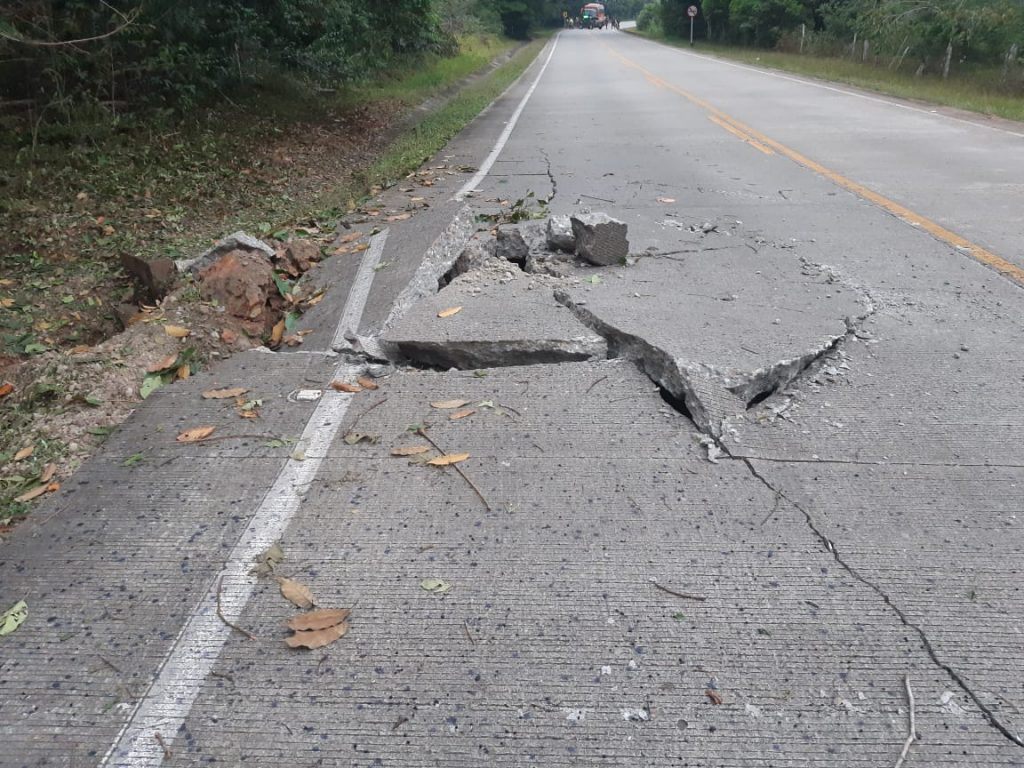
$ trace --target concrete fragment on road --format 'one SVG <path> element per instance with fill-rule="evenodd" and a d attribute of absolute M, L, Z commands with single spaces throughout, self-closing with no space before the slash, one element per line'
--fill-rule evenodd
<path fill-rule="evenodd" d="M 562 251 L 568 253 L 574 253 L 576 248 L 576 239 L 570 217 L 566 215 L 558 215 L 548 218 L 545 234 L 548 247 L 554 251 Z"/>
<path fill-rule="evenodd" d="M 274 249 L 261 240 L 250 235 L 240 230 L 222 239 L 200 256 L 193 259 L 182 260 L 175 262 L 180 272 L 190 271 L 195 275 L 225 254 L 235 250 L 250 251 L 262 254 L 272 260 L 275 254 Z"/>
<path fill-rule="evenodd" d="M 570 217 L 575 241 L 576 255 L 595 265 L 606 266 L 620 264 L 628 256 L 627 225 L 603 213 L 591 213 Z"/>
<path fill-rule="evenodd" d="M 261 253 L 248 250 L 236 249 L 223 255 L 197 274 L 200 295 L 207 300 L 215 299 L 232 315 L 261 327 L 265 324 L 268 298 L 274 289 L 274 272 L 271 262 Z"/>
<path fill-rule="evenodd" d="M 603 359 L 607 356 L 607 344 L 601 336 L 586 327 L 553 300 L 544 278 L 528 278 L 518 271 L 505 268 L 500 261 L 491 261 L 482 268 L 458 277 L 436 296 L 421 301 L 381 338 L 384 347 L 396 356 L 422 365 L 468 369 Z M 438 312 L 461 305 L 461 312 L 446 318 L 438 318 Z"/>
<path fill-rule="evenodd" d="M 521 266 L 525 265 L 530 249 L 519 230 L 513 229 L 499 229 L 496 236 L 494 247 L 494 252 L 497 257 Z"/>

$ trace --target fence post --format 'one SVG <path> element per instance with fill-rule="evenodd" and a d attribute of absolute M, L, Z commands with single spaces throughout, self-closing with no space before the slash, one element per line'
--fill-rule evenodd
<path fill-rule="evenodd" d="M 802 29 L 800 45 L 800 53 L 803 54 L 804 50 L 806 31 L 806 23 L 802 23 Z"/>
<path fill-rule="evenodd" d="M 863 43 L 863 49 L 862 62 L 866 63 L 868 59 L 869 49 L 870 45 L 870 41 L 866 39 Z"/>
<path fill-rule="evenodd" d="M 1002 75 L 1002 82 L 1005 83 L 1008 79 L 1010 67 L 1016 60 L 1018 53 L 1019 47 L 1017 43 L 1013 43 L 1005 57 Z"/>
<path fill-rule="evenodd" d="M 852 43 L 851 48 L 851 58 L 855 58 L 856 54 L 856 50 L 858 34 L 859 33 L 855 32 Z"/>
<path fill-rule="evenodd" d="M 952 39 L 948 42 L 943 69 L 943 80 L 948 79 L 953 49 L 953 42 Z"/>

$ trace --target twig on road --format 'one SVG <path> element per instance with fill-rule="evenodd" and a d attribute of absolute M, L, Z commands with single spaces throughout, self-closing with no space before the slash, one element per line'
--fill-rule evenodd
<path fill-rule="evenodd" d="M 450 464 L 451 468 L 455 470 L 465 481 L 472 489 L 484 504 L 488 511 L 493 511 L 491 506 L 480 490 L 457 464 Z M 426 440 L 438 451 L 443 455 L 448 455 L 433 439 L 429 437 L 422 427 L 415 432 Z"/>
<path fill-rule="evenodd" d="M 652 580 L 652 584 L 656 589 L 679 598 L 699 601 L 702 602 L 707 600 L 706 596 L 697 595 L 688 593 L 679 592 L 664 586 Z"/>
<path fill-rule="evenodd" d="M 909 752 L 911 746 L 916 739 L 916 727 L 915 702 L 908 675 L 904 675 L 904 682 L 908 701 L 909 717 L 909 728 L 907 737 L 902 750 L 895 764 L 894 768 L 901 768 Z"/>
<path fill-rule="evenodd" d="M 370 412 L 389 400 L 385 397 L 369 407 L 359 414 L 350 426 L 349 425 L 348 433 L 352 432 L 358 424 L 360 420 Z"/>
<path fill-rule="evenodd" d="M 585 394 L 589 394 L 597 385 L 603 381 L 607 380 L 610 377 L 605 376 L 598 379 L 591 384 L 587 389 Z"/>
<path fill-rule="evenodd" d="M 154 735 L 154 739 L 161 748 L 163 752 L 163 756 L 165 760 L 170 760 L 173 756 L 173 752 L 169 748 L 162 735 L 157 731 Z"/>
<path fill-rule="evenodd" d="M 223 575 L 218 578 L 216 597 L 217 598 L 216 607 L 216 611 L 217 615 L 226 626 L 244 635 L 249 639 L 256 642 L 258 639 L 255 635 L 228 620 L 224 615 L 222 611 L 221 598 Z"/>

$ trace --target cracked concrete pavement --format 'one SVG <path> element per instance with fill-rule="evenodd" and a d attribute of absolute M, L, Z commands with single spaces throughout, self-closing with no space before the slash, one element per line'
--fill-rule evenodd
<path fill-rule="evenodd" d="M 30 620 L 0 642 L 0 766 L 382 765 L 894 766 L 907 738 L 911 685 L 916 729 L 904 766 L 1024 766 L 1024 556 L 1020 483 L 1024 482 L 1024 363 L 1013 353 L 1024 329 L 1021 286 L 925 228 L 913 226 L 779 152 L 767 153 L 713 123 L 685 87 L 777 139 L 1014 260 L 1012 224 L 991 214 L 1006 206 L 1008 168 L 1024 172 L 1019 146 L 992 128 L 728 65 L 618 34 L 571 31 L 560 35 L 525 77 L 430 163 L 477 168 L 537 82 L 496 162 L 473 194 L 455 201 L 470 171 L 445 174 L 429 192 L 430 209 L 380 232 L 359 260 L 328 259 L 312 276 L 329 294 L 304 320 L 310 333 L 299 351 L 249 352 L 155 394 L 84 468 L 0 549 L 0 597 L 29 602 Z M 604 268 L 543 252 L 532 225 L 520 224 L 532 251 L 525 270 L 490 254 L 493 224 L 477 218 L 528 192 L 550 197 L 551 213 L 605 212 L 629 224 L 630 259 Z M 348 636 L 317 652 L 286 648 L 283 622 L 295 613 L 272 580 L 249 575 L 254 556 L 275 541 L 286 553 L 279 573 L 309 585 L 323 606 L 354 608 Z M 958 197 L 954 213 L 931 184 L 964 169 L 957 152 L 999 160 L 968 167 L 991 200 Z M 202 390 L 243 385 L 264 402 L 261 420 L 244 422 Z M 425 441 L 441 452 L 470 454 L 455 470 L 390 453 Z M 899 174 L 889 151 L 871 155 L 870 141 L 905 141 L 913 158 Z M 200 423 L 218 427 L 214 441 L 183 446 L 173 436 Z M 379 388 L 351 394 L 327 386 L 373 371 Z M 954 161 L 932 168 L 927 153 L 948 157 L 947 135 L 959 137 Z M 428 577 L 451 585 L 443 595 L 421 588 Z M 600 68 L 601 88 L 574 86 Z M 461 418 L 431 403 L 463 402 Z"/>

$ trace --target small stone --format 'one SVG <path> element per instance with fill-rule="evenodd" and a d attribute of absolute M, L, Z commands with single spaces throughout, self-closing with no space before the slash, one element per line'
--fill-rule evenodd
<path fill-rule="evenodd" d="M 576 254 L 592 264 L 600 266 L 608 266 L 622 263 L 628 255 L 627 225 L 602 213 L 595 213 L 571 217 L 571 222 L 576 241 Z"/>
<path fill-rule="evenodd" d="M 525 265 L 529 252 L 529 248 L 520 232 L 516 229 L 498 230 L 495 245 L 495 256 L 517 264 L 521 266 Z"/>
<path fill-rule="evenodd" d="M 969 347 L 966 345 L 961 345 L 960 350 L 964 352 L 965 352 L 969 351 Z"/>
<path fill-rule="evenodd" d="M 569 216 L 553 216 L 548 219 L 546 230 L 546 242 L 549 248 L 570 253 L 576 252 L 576 239 L 573 231 L 573 227 Z"/>

